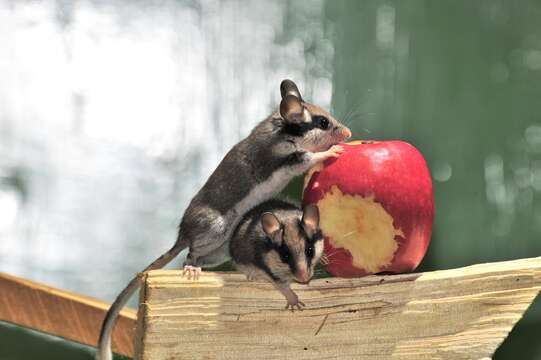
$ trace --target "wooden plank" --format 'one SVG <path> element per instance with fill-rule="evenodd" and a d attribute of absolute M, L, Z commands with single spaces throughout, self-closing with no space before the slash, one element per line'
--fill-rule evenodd
<path fill-rule="evenodd" d="M 528 259 L 478 265 L 452 270 L 389 276 L 373 276 L 357 279 L 318 279 L 307 286 L 297 285 L 294 289 L 307 306 L 305 310 L 292 312 L 284 310 L 285 300 L 268 284 L 260 282 L 249 283 L 239 274 L 203 273 L 199 281 L 195 282 L 182 278 L 179 271 L 163 270 L 152 271 L 146 274 L 140 304 L 135 358 L 140 360 L 169 359 L 378 359 L 489 359 L 541 289 L 541 257 Z"/>
<path fill-rule="evenodd" d="M 82 343 L 94 346 L 96 345 L 101 323 L 110 304 L 92 298 L 61 290 L 0 272 L 0 320 L 6 321 Z M 133 356 L 133 339 L 136 323 L 136 312 L 132 309 L 125 309 L 121 313 L 113 335 L 113 348 L 115 352 L 129 356 Z"/>

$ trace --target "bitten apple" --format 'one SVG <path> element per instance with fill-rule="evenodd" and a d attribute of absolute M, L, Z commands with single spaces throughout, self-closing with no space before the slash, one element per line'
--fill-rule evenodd
<path fill-rule="evenodd" d="M 314 168 L 306 174 L 303 198 L 303 204 L 314 203 L 318 205 L 320 212 L 320 224 L 325 240 L 326 270 L 334 276 L 353 277 L 382 272 L 402 273 L 414 270 L 421 261 L 425 254 L 430 241 L 434 215 L 434 201 L 431 177 L 424 158 L 416 148 L 404 141 L 355 141 L 343 145 L 345 151 L 337 158 L 328 160 L 324 164 Z"/>

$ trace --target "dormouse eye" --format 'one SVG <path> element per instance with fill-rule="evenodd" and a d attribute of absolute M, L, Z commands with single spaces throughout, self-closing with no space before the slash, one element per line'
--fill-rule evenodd
<path fill-rule="evenodd" d="M 306 253 L 307 257 L 312 258 L 313 258 L 314 254 L 314 247 L 313 245 L 309 245 L 306 249 Z"/>
<path fill-rule="evenodd" d="M 329 120 L 323 116 L 316 116 L 314 120 L 315 124 L 320 128 L 324 130 L 327 130 L 329 127 Z"/>
<path fill-rule="evenodd" d="M 281 260 L 284 263 L 288 263 L 290 258 L 290 254 L 289 251 L 286 246 L 283 246 L 278 249 L 278 250 Z"/>

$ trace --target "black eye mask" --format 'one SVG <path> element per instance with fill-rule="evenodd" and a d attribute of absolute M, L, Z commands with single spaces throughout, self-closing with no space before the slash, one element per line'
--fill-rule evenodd
<path fill-rule="evenodd" d="M 312 121 L 310 122 L 293 123 L 284 121 L 280 123 L 281 132 L 293 136 L 300 137 L 304 135 L 308 132 L 316 128 L 324 130 L 328 130 L 330 127 L 330 123 L 328 119 L 323 116 L 317 115 L 312 117 Z"/>
<path fill-rule="evenodd" d="M 282 262 L 288 265 L 293 274 L 296 272 L 297 268 L 294 257 L 289 249 L 285 243 L 284 241 L 280 247 L 275 247 L 275 249 L 278 253 Z"/>
<path fill-rule="evenodd" d="M 312 264 L 312 261 L 315 256 L 315 245 L 318 241 L 322 241 L 323 237 L 320 229 L 317 230 L 312 237 L 307 234 L 303 226 L 301 221 L 299 221 L 299 228 L 301 232 L 301 236 L 306 239 L 305 244 L 305 254 L 307 262 L 308 267 L 310 268 Z"/>

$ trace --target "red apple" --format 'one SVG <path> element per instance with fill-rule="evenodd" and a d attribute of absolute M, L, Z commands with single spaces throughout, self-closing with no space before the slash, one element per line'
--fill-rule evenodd
<path fill-rule="evenodd" d="M 355 141 L 343 145 L 345 151 L 338 158 L 327 160 L 324 164 L 314 168 L 306 174 L 303 198 L 303 204 L 317 204 L 320 211 L 320 224 L 325 240 L 324 253 L 327 259 L 326 270 L 334 276 L 353 277 L 382 272 L 402 273 L 414 270 L 423 259 L 430 241 L 434 214 L 434 201 L 431 178 L 424 158 L 416 148 L 404 141 Z"/>

